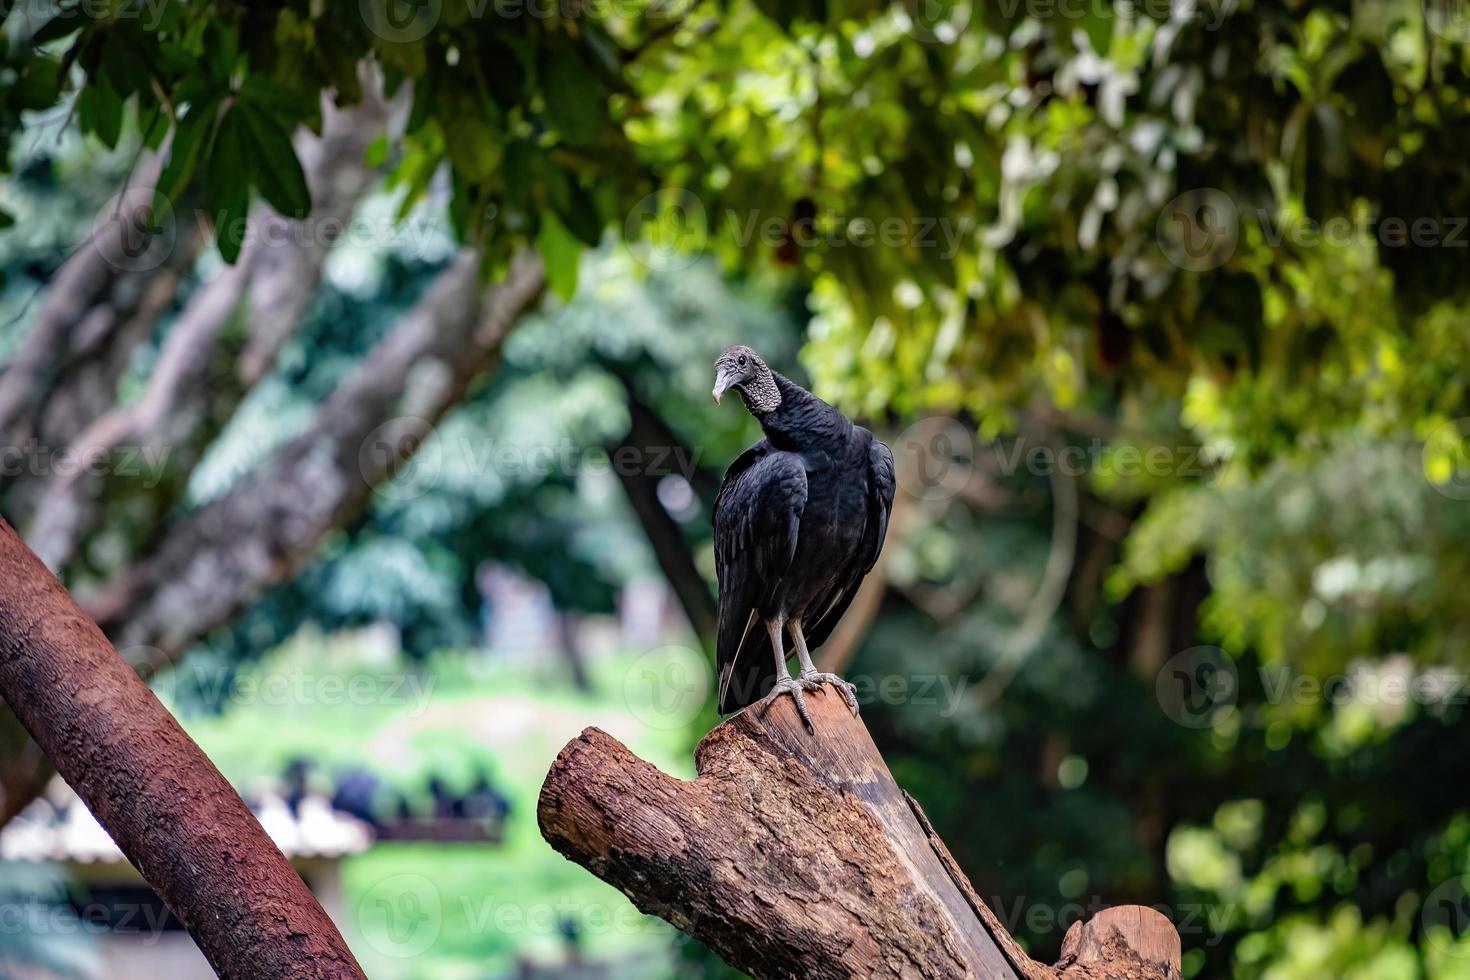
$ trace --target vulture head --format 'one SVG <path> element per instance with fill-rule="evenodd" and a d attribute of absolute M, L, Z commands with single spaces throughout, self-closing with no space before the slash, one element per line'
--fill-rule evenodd
<path fill-rule="evenodd" d="M 718 404 L 724 393 L 732 388 L 739 391 L 748 409 L 755 414 L 764 414 L 775 410 L 781 404 L 781 396 L 771 371 L 759 355 L 748 346 L 738 345 L 727 348 L 714 362 L 715 380 L 712 395 Z"/>

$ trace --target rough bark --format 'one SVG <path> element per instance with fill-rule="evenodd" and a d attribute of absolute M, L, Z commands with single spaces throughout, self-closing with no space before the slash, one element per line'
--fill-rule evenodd
<path fill-rule="evenodd" d="M 750 708 L 711 731 L 696 750 L 697 779 L 686 783 L 663 774 L 598 729 L 588 729 L 560 753 L 543 785 L 538 812 L 542 833 L 555 849 L 624 891 L 640 909 L 658 915 L 704 942 L 731 964 L 759 978 L 1020 978 L 1034 980 L 1178 980 L 1178 934 L 1171 947 L 1152 912 L 1111 910 L 1069 934 L 1062 962 L 1053 967 L 1031 961 L 978 897 L 916 803 L 897 787 L 863 725 L 830 690 L 808 697 L 818 735 L 807 734 L 789 698 L 781 698 L 765 713 Z"/>
<path fill-rule="evenodd" d="M 234 790 L 9 525 L 0 520 L 0 691 L 76 792 L 188 930 L 220 977 L 228 978 L 362 978 L 362 972 L 330 919 Z"/>
<path fill-rule="evenodd" d="M 121 647 L 147 646 L 171 658 L 206 631 L 225 622 L 266 587 L 293 574 L 326 534 L 362 512 L 376 486 L 395 474 L 419 448 L 430 427 L 463 397 L 471 381 L 494 361 L 508 332 L 541 295 L 544 279 L 539 259 L 527 253 L 515 259 L 504 280 L 486 294 L 479 280 L 478 256 L 467 252 L 456 259 L 388 337 L 379 343 L 353 375 L 329 396 L 306 431 L 277 450 L 267 462 L 225 494 L 200 508 L 171 532 L 158 550 L 84 601 L 88 609 Z"/>

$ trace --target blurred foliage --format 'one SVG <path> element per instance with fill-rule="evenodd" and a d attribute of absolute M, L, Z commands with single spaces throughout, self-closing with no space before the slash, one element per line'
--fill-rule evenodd
<path fill-rule="evenodd" d="M 415 656 L 474 636 L 476 565 L 490 554 L 545 582 L 560 605 L 606 611 L 618 586 L 654 570 L 608 474 L 584 463 L 625 431 L 628 389 L 654 405 L 711 474 L 754 436 L 750 421 L 704 401 L 712 353 L 737 338 L 785 364 L 797 346 L 818 392 L 895 434 L 925 412 L 953 415 L 984 441 L 1035 443 L 1038 427 L 1082 452 L 1080 543 L 1065 599 L 1012 683 L 992 702 L 967 685 L 994 672 L 1032 604 L 1052 553 L 1056 483 L 1024 468 L 988 474 L 1007 506 L 929 500 L 887 571 L 894 588 L 852 672 L 954 681 L 930 703 L 878 701 L 865 714 L 900 780 L 916 794 L 999 915 L 1039 956 L 1054 951 L 1070 918 L 1100 902 L 1161 903 L 1181 925 L 1191 977 L 1470 977 L 1463 880 L 1470 867 L 1464 784 L 1467 519 L 1465 246 L 1470 208 L 1470 33 L 1450 2 L 1240 2 L 1148 4 L 791 3 L 587 4 L 478 16 L 458 0 L 426 5 L 434 22 L 375 20 L 376 2 L 241 4 L 161 2 L 149 19 L 16 4 L 5 24 L 0 137 L 14 147 L 22 112 L 67 112 L 96 146 L 170 145 L 166 194 L 196 180 L 225 232 L 253 193 L 288 214 L 308 207 L 286 134 L 317 121 L 322 90 L 352 102 L 366 54 L 415 99 L 403 144 L 379 147 L 399 215 L 442 203 L 455 238 L 481 245 L 492 270 L 515 248 L 534 243 L 565 306 L 517 332 L 500 373 L 440 427 L 424 456 L 298 578 L 268 595 L 212 646 L 225 662 L 272 645 L 299 623 L 393 622 Z M 363 268 L 330 279 L 311 322 L 193 479 L 194 501 L 217 492 L 282 437 L 414 296 L 452 248 L 446 236 L 435 251 L 339 259 Z M 42 282 L 59 257 L 53 228 L 91 215 L 95 190 L 17 150 L 4 205 L 19 221 L 3 261 L 11 282 Z M 1218 645 L 1233 686 L 1197 726 L 1171 720 L 1157 687 L 1176 654 L 1197 643 Z M 567 447 L 577 462 L 531 471 L 476 455 L 490 448 Z M 680 515 L 697 552 L 705 515 Z M 1153 451 L 1164 463 L 1141 471 L 1123 459 Z M 1166 629 L 1150 631 L 1159 602 L 1173 610 Z"/>

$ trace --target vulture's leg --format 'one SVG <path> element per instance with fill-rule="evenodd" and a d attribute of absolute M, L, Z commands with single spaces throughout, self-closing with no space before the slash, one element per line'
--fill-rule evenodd
<path fill-rule="evenodd" d="M 835 674 L 826 672 L 819 672 L 813 662 L 803 633 L 800 619 L 793 619 L 789 624 L 800 665 L 799 684 L 807 690 L 818 690 L 824 683 L 833 685 L 840 693 L 854 714 L 858 714 L 859 708 L 854 686 Z"/>
<path fill-rule="evenodd" d="M 799 714 L 809 731 L 816 733 L 805 703 L 802 684 L 791 677 L 786 665 L 786 655 L 783 648 L 783 622 L 777 619 L 765 621 L 775 658 L 776 680 L 773 686 L 762 702 L 762 711 L 767 710 L 777 697 L 784 693 L 789 694 L 795 702 Z"/>

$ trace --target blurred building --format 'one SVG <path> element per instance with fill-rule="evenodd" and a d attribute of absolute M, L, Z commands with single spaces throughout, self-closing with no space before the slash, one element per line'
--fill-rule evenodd
<path fill-rule="evenodd" d="M 68 788 L 36 802 L 0 832 L 0 860 L 52 865 L 63 870 L 70 886 L 46 895 L 6 896 L 18 914 L 15 926 L 28 930 L 39 940 L 57 939 L 70 945 L 81 941 L 90 947 L 85 958 L 92 975 L 105 978 L 167 978 L 171 980 L 212 980 L 216 976 L 190 937 L 83 804 Z M 324 796 L 306 796 L 293 807 L 274 793 L 252 801 L 251 808 L 273 840 L 289 858 L 340 929 L 348 923 L 341 878 L 341 860 L 370 848 L 375 837 L 371 828 L 361 820 L 333 808 Z M 9 963 L 2 972 L 6 980 L 39 980 L 57 975 L 52 969 Z"/>

